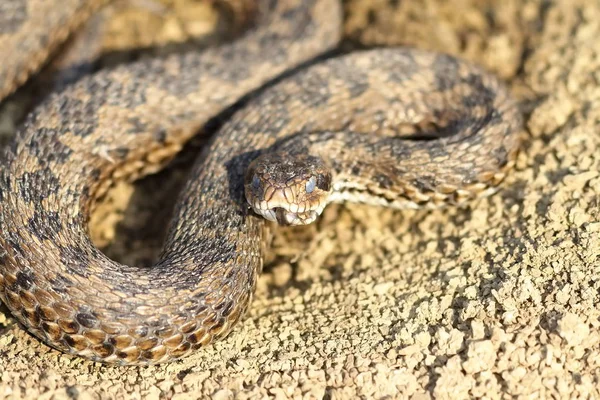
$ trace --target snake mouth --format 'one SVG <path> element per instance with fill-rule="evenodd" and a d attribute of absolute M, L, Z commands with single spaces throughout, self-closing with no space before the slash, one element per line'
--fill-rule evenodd
<path fill-rule="evenodd" d="M 254 204 L 252 208 L 254 212 L 270 221 L 276 222 L 280 225 L 289 226 L 306 225 L 315 221 L 322 212 L 326 204 L 320 204 L 314 209 L 302 211 L 292 211 L 285 207 L 275 207 L 271 208 L 267 207 L 263 208 L 260 204 Z"/>

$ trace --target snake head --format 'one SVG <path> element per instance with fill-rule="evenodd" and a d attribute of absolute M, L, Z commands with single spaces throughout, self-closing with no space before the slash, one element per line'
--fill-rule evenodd
<path fill-rule="evenodd" d="M 268 220 L 277 222 L 281 225 L 303 225 L 312 223 L 322 212 L 327 203 L 332 186 L 332 176 L 331 171 L 319 157 L 307 155 L 290 155 L 286 153 L 269 153 L 260 156 L 249 165 L 245 178 L 245 193 L 246 199 L 254 211 Z"/>

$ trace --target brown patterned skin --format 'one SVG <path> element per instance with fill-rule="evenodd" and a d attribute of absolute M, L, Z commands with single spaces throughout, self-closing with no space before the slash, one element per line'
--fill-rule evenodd
<path fill-rule="evenodd" d="M 159 169 L 207 121 L 278 74 L 335 46 L 340 38 L 341 6 L 334 0 L 264 0 L 255 29 L 232 44 L 197 54 L 175 55 L 163 60 L 149 60 L 96 73 L 53 95 L 32 112 L 7 152 L 0 178 L 0 297 L 15 315 L 33 334 L 59 350 L 107 363 L 144 364 L 164 362 L 179 358 L 227 334 L 248 308 L 266 249 L 265 224 L 246 204 L 243 179 L 250 163 L 262 154 L 275 150 L 286 157 L 307 154 L 318 156 L 332 169 L 332 201 L 359 201 L 395 207 L 405 207 L 456 203 L 496 186 L 512 164 L 519 144 L 521 119 L 514 101 L 497 79 L 474 66 L 446 55 L 408 49 L 382 49 L 360 52 L 316 63 L 260 90 L 221 129 L 199 157 L 179 198 L 160 259 L 151 269 L 121 265 L 107 258 L 91 243 L 86 226 L 95 199 L 117 179 L 133 179 Z M 406 127 L 418 127 L 416 134 L 406 133 Z"/>
<path fill-rule="evenodd" d="M 47 59 L 50 54 L 60 46 L 73 30 L 80 26 L 91 14 L 110 0 L 63 0 L 59 1 L 37 0 L 1 0 L 0 5 L 0 48 L 4 57 L 0 69 L 0 100 L 10 94 L 19 86 L 24 83 L 29 76 L 37 71 Z"/>

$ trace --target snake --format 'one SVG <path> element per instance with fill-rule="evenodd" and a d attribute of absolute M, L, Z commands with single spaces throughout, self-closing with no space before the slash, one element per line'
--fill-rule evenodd
<path fill-rule="evenodd" d="M 328 203 L 351 202 L 401 209 L 452 206 L 495 192 L 515 162 L 522 139 L 522 118 L 518 104 L 504 83 L 481 67 L 451 55 L 408 47 L 383 47 L 336 53 L 342 36 L 343 8 L 339 0 L 259 0 L 252 25 L 241 37 L 221 46 L 136 61 L 97 71 L 47 96 L 31 111 L 4 152 L 0 174 L 0 299 L 31 334 L 57 350 L 94 361 L 124 365 L 147 365 L 177 360 L 227 335 L 248 311 L 269 245 L 269 234 L 276 225 L 302 225 L 315 221 Z M 169 222 L 163 250 L 152 267 L 122 265 L 106 257 L 90 240 L 88 223 L 98 199 L 117 181 L 134 180 L 162 169 L 201 128 L 224 120 L 195 160 Z M 0 5 L 0 46 L 5 56 L 0 69 L 0 95 L 6 96 L 38 70 L 47 55 L 105 2 L 94 0 L 11 0 Z"/>

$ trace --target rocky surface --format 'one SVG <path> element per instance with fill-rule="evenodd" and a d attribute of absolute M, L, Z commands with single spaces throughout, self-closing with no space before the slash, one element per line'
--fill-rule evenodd
<path fill-rule="evenodd" d="M 38 342 L 14 323 L 5 307 L 0 309 L 0 398 L 78 399 L 123 398 L 166 399 L 211 398 L 416 398 L 600 398 L 600 204 L 600 3 L 587 1 L 503 0 L 412 1 L 349 0 L 346 30 L 351 41 L 374 44 L 396 38 L 398 43 L 451 52 L 479 63 L 506 79 L 522 102 L 526 118 L 527 140 L 514 171 L 501 192 L 462 209 L 396 212 L 368 206 L 331 206 L 315 227 L 278 230 L 270 262 L 260 280 L 256 298 L 247 317 L 228 338 L 182 361 L 162 366 L 139 368 L 108 367 L 63 355 Z M 160 229 L 169 213 L 162 211 L 158 223 L 153 218 L 172 203 L 170 195 L 186 172 L 183 167 L 176 167 L 134 185 L 118 185 L 98 208 L 91 228 L 96 242 L 112 257 L 124 262 L 150 262 L 160 245 Z"/>

